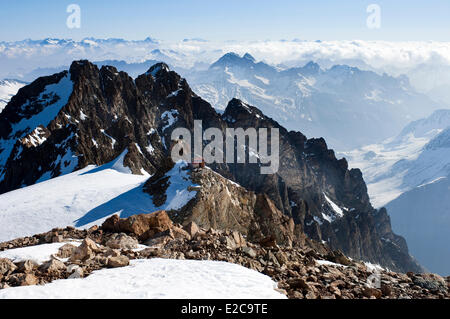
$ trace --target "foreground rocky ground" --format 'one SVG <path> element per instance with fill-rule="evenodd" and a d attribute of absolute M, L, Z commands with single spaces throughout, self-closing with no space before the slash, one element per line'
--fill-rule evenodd
<path fill-rule="evenodd" d="M 415 298 L 450 299 L 450 277 L 445 278 L 432 274 L 395 273 L 352 260 L 338 252 L 308 248 L 278 246 L 274 238 L 268 237 L 257 243 L 249 243 L 239 232 L 202 229 L 192 222 L 183 228 L 178 225 L 174 225 L 166 213 L 162 211 L 154 214 L 133 216 L 127 219 L 121 219 L 117 216 L 110 217 L 101 227 L 94 227 L 88 230 L 79 230 L 69 227 L 65 229 L 55 229 L 47 233 L 19 239 L 0 244 L 0 251 L 58 242 L 65 243 L 51 259 L 41 264 L 28 260 L 15 263 L 7 258 L 0 259 L 0 289 L 12 287 L 43 284 L 59 279 L 84 278 L 96 270 L 128 266 L 131 259 L 167 258 L 171 259 L 215 260 L 235 263 L 268 275 L 277 282 L 279 291 L 294 299 L 367 299 L 408 299 Z M 78 246 L 73 245 L 73 240 L 80 240 L 82 244 Z"/>

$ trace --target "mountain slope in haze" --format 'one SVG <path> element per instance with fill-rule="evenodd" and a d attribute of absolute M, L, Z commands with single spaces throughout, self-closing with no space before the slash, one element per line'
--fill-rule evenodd
<path fill-rule="evenodd" d="M 87 61 L 75 61 L 69 70 L 38 79 L 18 92 L 0 115 L 0 193 L 5 193 L 44 181 L 93 165 L 100 166 L 120 159 L 120 172 L 152 176 L 146 186 L 152 185 L 150 194 L 153 204 L 149 209 L 165 208 L 179 211 L 185 203 L 169 203 L 171 193 L 186 199 L 191 203 L 195 194 L 190 194 L 188 177 L 180 175 L 184 171 L 175 167 L 169 156 L 172 145 L 171 132 L 179 126 L 194 131 L 194 120 L 202 120 L 204 129 L 214 127 L 224 132 L 227 128 L 278 128 L 280 133 L 280 170 L 274 175 L 260 175 L 260 164 L 214 164 L 210 167 L 226 178 L 238 183 L 249 191 L 268 196 L 263 206 L 290 218 L 298 233 L 305 233 L 309 238 L 323 242 L 355 258 L 381 264 L 394 270 L 407 271 L 421 271 L 420 267 L 409 254 L 405 240 L 393 233 L 386 210 L 376 210 L 371 206 L 361 172 L 357 169 L 349 170 L 345 159 L 338 160 L 323 139 L 307 139 L 302 133 L 287 130 L 256 108 L 236 99 L 230 101 L 224 113 L 220 114 L 208 103 L 191 91 L 186 81 L 162 63 L 154 65 L 145 73 L 134 79 L 110 66 L 98 67 Z M 120 194 L 117 194 L 116 206 L 97 206 L 78 226 L 82 226 L 120 210 Z M 217 214 L 216 210 L 205 210 L 204 214 Z M 176 184 L 182 188 L 172 189 Z"/>
<path fill-rule="evenodd" d="M 16 94 L 19 89 L 25 85 L 27 84 L 24 81 L 6 79 L 0 81 L 0 114 L 4 108 L 11 98 Z"/>
<path fill-rule="evenodd" d="M 444 275 L 450 275 L 450 249 L 448 244 L 450 241 L 450 175 L 428 184 L 413 189 L 404 193 L 397 198 L 386 205 L 390 213 L 394 230 L 406 238 L 411 251 L 417 258 L 420 263 L 430 271 Z"/>
<path fill-rule="evenodd" d="M 450 274 L 450 251 L 448 245 L 450 241 L 450 189 L 450 126 L 429 142 L 418 157 L 408 168 L 408 174 L 405 174 L 404 181 L 410 185 L 412 183 L 416 184 L 422 181 L 420 185 L 410 189 L 386 205 L 391 213 L 393 226 L 396 232 L 400 233 L 408 240 L 411 250 L 424 266 L 431 271 L 444 275 Z"/>
<path fill-rule="evenodd" d="M 399 135 L 389 139 L 379 144 L 369 145 L 353 151 L 340 153 L 348 159 L 351 167 L 357 167 L 361 169 L 368 186 L 370 198 L 376 207 L 380 207 L 393 200 L 403 193 L 421 185 L 426 184 L 446 176 L 450 173 L 450 158 L 446 144 L 450 122 L 450 110 L 438 110 L 428 117 L 408 124 Z"/>
<path fill-rule="evenodd" d="M 315 63 L 311 62 L 302 67 L 286 69 L 278 69 L 262 62 L 256 62 L 252 56 L 247 54 L 242 57 L 233 53 L 228 53 L 211 65 L 208 70 L 196 72 L 193 70 L 185 74 L 194 91 L 220 110 L 224 110 L 230 98 L 238 98 L 252 105 L 256 105 L 267 115 L 278 120 L 287 129 L 300 130 L 310 136 L 322 136 L 332 145 L 340 150 L 346 150 L 382 141 L 398 133 L 397 129 L 404 126 L 411 121 L 427 116 L 441 106 L 414 90 L 405 76 L 396 78 L 385 74 L 381 76 L 373 72 L 343 65 L 337 65 L 325 70 Z"/>
<path fill-rule="evenodd" d="M 413 122 L 406 126 L 400 135 L 381 144 L 368 146 L 361 149 L 344 154 L 349 160 L 352 167 L 360 167 L 367 182 L 370 196 L 372 201 L 377 207 L 386 206 L 390 213 L 394 231 L 405 237 L 412 252 L 427 269 L 444 275 L 449 273 L 450 263 L 447 244 L 450 239 L 448 230 L 450 226 L 450 190 L 448 181 L 450 174 L 450 110 L 440 110 L 433 113 L 430 117 Z"/>

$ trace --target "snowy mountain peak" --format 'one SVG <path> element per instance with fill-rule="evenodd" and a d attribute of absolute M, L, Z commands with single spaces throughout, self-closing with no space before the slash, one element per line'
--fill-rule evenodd
<path fill-rule="evenodd" d="M 450 110 L 446 109 L 441 109 L 443 110 L 438 110 L 432 113 L 429 117 L 412 122 L 405 127 L 400 134 L 399 137 L 407 136 L 411 134 L 416 137 L 420 137 L 431 136 L 431 137 L 436 136 L 436 134 L 450 126 Z"/>
<path fill-rule="evenodd" d="M 311 61 L 309 62 L 301 69 L 305 72 L 303 73 L 315 74 L 319 73 L 320 69 L 321 71 L 320 65 L 314 62 L 315 61 Z"/>
<path fill-rule="evenodd" d="M 251 66 L 255 64 L 255 59 L 251 55 L 247 53 L 242 57 L 237 54 L 233 52 L 230 52 L 221 57 L 221 58 L 210 66 L 210 69 L 216 69 L 218 68 L 223 69 L 227 67 L 231 67 L 235 66 L 242 67 L 247 67 Z"/>
<path fill-rule="evenodd" d="M 352 76 L 356 73 L 362 72 L 361 70 L 356 67 L 352 67 L 347 65 L 334 65 L 329 71 L 329 73 L 333 76 L 339 77 L 342 78 Z"/>
<path fill-rule="evenodd" d="M 159 41 L 151 37 L 148 37 L 146 38 L 142 41 L 149 43 L 158 44 L 159 42 Z"/>
<path fill-rule="evenodd" d="M 54 38 L 47 38 L 41 41 L 42 46 L 43 45 L 52 45 L 59 44 L 65 40 L 62 40 Z"/>
<path fill-rule="evenodd" d="M 154 65 L 148 70 L 146 74 L 152 75 L 154 78 L 161 74 L 162 73 L 166 73 L 170 71 L 170 70 L 169 66 L 165 63 L 163 63 L 161 62 Z"/>
<path fill-rule="evenodd" d="M 248 61 L 256 62 L 255 58 L 251 55 L 249 53 L 245 53 L 245 56 L 244 54 L 243 59 L 250 60 Z"/>
<path fill-rule="evenodd" d="M 78 60 L 80 61 L 76 61 L 72 62 L 71 67 L 70 65 L 69 71 L 71 74 L 73 78 L 78 79 L 83 76 L 87 77 L 91 75 L 98 70 L 98 67 L 87 60 Z"/>
<path fill-rule="evenodd" d="M 260 110 L 254 107 L 247 104 L 240 100 L 235 98 L 230 101 L 224 113 L 223 114 L 223 118 L 227 121 L 234 123 L 238 119 L 246 118 L 248 122 L 249 116 L 255 117 L 259 119 L 263 119 L 265 117 Z"/>
<path fill-rule="evenodd" d="M 434 138 L 426 145 L 425 149 L 427 150 L 448 149 L 450 148 L 450 126 Z"/>

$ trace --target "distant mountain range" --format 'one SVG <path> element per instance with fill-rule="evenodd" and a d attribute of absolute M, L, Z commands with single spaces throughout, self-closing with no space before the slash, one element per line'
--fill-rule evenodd
<path fill-rule="evenodd" d="M 309 136 L 323 136 L 333 148 L 340 150 L 349 150 L 366 145 L 380 142 L 398 133 L 398 129 L 411 121 L 430 115 L 432 111 L 446 106 L 433 101 L 426 96 L 415 91 L 405 76 L 396 78 L 344 65 L 337 65 L 325 70 L 312 61 L 302 67 L 281 69 L 262 62 L 257 62 L 249 53 L 242 56 L 229 52 L 209 66 L 200 66 L 189 69 L 178 67 L 174 68 L 190 82 L 194 91 L 208 101 L 218 110 L 223 110 L 231 98 L 238 98 L 250 104 L 257 105 L 267 114 L 289 129 L 294 130 L 300 129 Z M 107 60 L 94 62 L 97 66 L 110 65 L 135 77 L 144 72 L 152 65 L 157 62 L 171 59 L 159 50 L 153 50 L 152 54 L 160 59 L 131 63 L 121 60 Z M 68 68 L 68 65 L 55 68 L 38 68 L 23 77 L 30 80 L 48 74 L 56 73 Z"/>
<path fill-rule="evenodd" d="M 426 96 L 415 91 L 404 76 L 396 78 L 386 75 L 381 75 L 345 65 L 337 65 L 325 70 L 312 61 L 302 67 L 282 69 L 255 60 L 249 53 L 242 56 L 229 52 L 204 71 L 192 71 L 184 74 L 192 85 L 194 91 L 207 100 L 218 109 L 224 109 L 229 99 L 235 97 L 254 105 L 258 105 L 263 112 L 274 118 L 286 127 L 293 130 L 300 129 L 309 136 L 323 136 L 335 149 L 346 150 L 378 142 L 398 133 L 399 128 L 414 120 L 430 115 L 432 111 L 444 106 L 433 101 Z"/>
<path fill-rule="evenodd" d="M 376 41 L 308 41 L 299 39 L 289 40 L 243 41 L 230 41 L 220 42 L 194 38 L 171 42 L 148 37 L 142 40 L 129 40 L 117 38 L 103 39 L 89 37 L 79 40 L 50 38 L 35 40 L 28 39 L 20 41 L 0 42 L 0 78 L 12 78 L 33 81 L 22 77 L 38 68 L 52 68 L 60 66 L 69 66 L 74 59 L 88 59 L 92 61 L 121 60 L 131 63 L 140 63 L 147 60 L 158 60 L 169 64 L 179 72 L 183 69 L 204 69 L 225 54 L 229 52 L 236 52 L 242 55 L 249 51 L 256 59 L 284 69 L 295 67 L 314 61 L 327 70 L 335 65 L 345 65 L 375 72 L 379 74 L 387 73 L 392 76 L 408 75 L 412 84 L 419 92 L 429 94 L 432 98 L 448 104 L 450 97 L 447 89 L 450 85 L 450 79 L 447 71 L 450 67 L 448 56 L 450 42 L 398 42 Z"/>
<path fill-rule="evenodd" d="M 403 193 L 417 187 L 434 181 L 450 174 L 450 155 L 447 140 L 449 135 L 450 119 L 450 110 L 437 110 L 429 117 L 409 123 L 400 134 L 379 144 L 369 145 L 353 151 L 340 153 L 346 157 L 352 167 L 358 167 L 362 170 L 369 189 L 369 193 L 374 204 L 378 207 L 386 204 Z"/>

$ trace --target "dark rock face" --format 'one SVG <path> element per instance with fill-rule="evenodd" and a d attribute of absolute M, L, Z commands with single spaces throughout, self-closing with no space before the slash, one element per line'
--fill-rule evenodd
<path fill-rule="evenodd" d="M 140 174 L 142 169 L 152 174 L 163 160 L 164 148 L 156 130 L 166 124 L 159 118 L 167 110 L 163 106 L 176 108 L 176 103 L 170 103 L 168 96 L 171 92 L 184 88 L 189 95 L 191 93 L 186 83 L 174 72 L 167 72 L 165 68 L 159 69 L 161 65 L 154 66 L 148 73 L 138 77 L 135 81 L 126 74 L 111 67 L 103 67 L 99 70 L 96 66 L 86 61 L 73 62 L 69 72 L 65 71 L 51 77 L 41 78 L 24 88 L 12 99 L 0 116 L 1 129 L 0 136 L 0 193 L 16 189 L 24 185 L 31 185 L 44 176 L 48 178 L 57 176 L 91 164 L 100 165 L 110 162 L 127 150 L 123 165 L 130 168 L 133 173 Z M 52 106 L 52 102 L 61 98 L 61 92 L 54 92 L 52 99 L 42 102 L 42 95 L 48 87 L 60 81 L 64 76 L 69 76 L 73 87 L 68 100 L 52 119 L 48 120 L 48 125 L 43 126 L 42 111 Z M 23 132 L 13 135 L 12 123 L 28 120 L 43 127 L 36 134 L 33 127 L 29 127 Z M 35 138 L 45 137 L 45 142 L 30 144 L 30 135 Z M 13 145 L 11 149 L 7 149 L 7 145 Z"/>
<path fill-rule="evenodd" d="M 240 208 L 242 223 L 228 224 L 230 220 L 220 220 L 220 214 L 231 206 L 212 205 L 211 198 L 204 197 L 202 203 L 197 195 L 195 205 L 189 202 L 191 212 L 183 211 L 187 222 L 194 221 L 205 226 L 229 227 L 250 234 L 257 234 L 253 220 L 261 234 L 274 236 L 276 240 L 293 241 L 301 234 L 307 234 L 309 238 L 325 242 L 334 249 L 338 249 L 351 257 L 377 263 L 397 271 L 422 271 L 421 267 L 409 256 L 406 244 L 402 238 L 393 234 L 386 210 L 377 211 L 371 206 L 360 170 L 348 170 L 346 159 L 338 160 L 323 139 L 308 139 L 299 132 L 289 132 L 255 108 L 235 99 L 231 101 L 222 116 L 213 107 L 192 92 L 185 80 L 162 63 L 154 65 L 149 71 L 134 80 L 125 73 L 107 65 L 99 69 L 88 61 L 78 61 L 73 63 L 69 70 L 49 77 L 40 78 L 19 91 L 0 115 L 0 194 L 91 165 L 103 165 L 124 154 L 124 165 L 137 175 L 145 171 L 153 175 L 146 189 L 159 204 L 165 202 L 164 175 L 173 165 L 169 156 L 172 145 L 171 134 L 176 127 L 185 127 L 193 132 L 194 120 L 202 120 L 203 130 L 214 126 L 225 132 L 226 128 L 278 128 L 280 133 L 280 169 L 275 175 L 261 175 L 259 164 L 214 164 L 209 166 L 224 177 L 238 183 L 256 195 L 245 198 L 249 206 Z M 60 89 L 63 80 L 69 83 L 70 93 Z M 281 215 L 266 216 L 265 212 L 277 210 Z M 209 215 L 200 209 L 202 205 L 208 208 Z M 245 213 L 253 214 L 247 220 Z M 219 190 L 212 195 L 220 196 Z"/>

